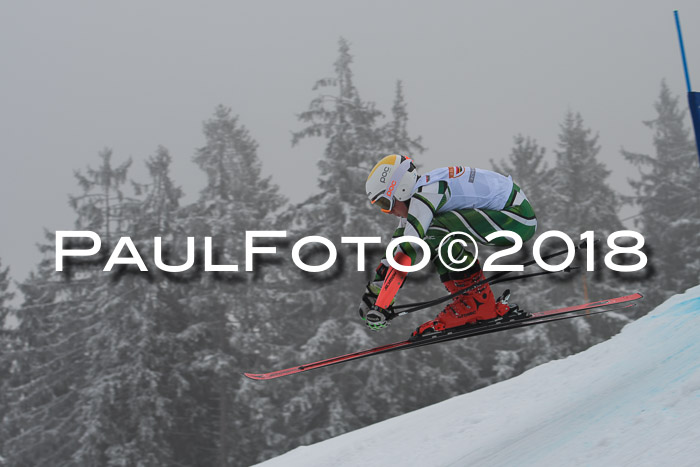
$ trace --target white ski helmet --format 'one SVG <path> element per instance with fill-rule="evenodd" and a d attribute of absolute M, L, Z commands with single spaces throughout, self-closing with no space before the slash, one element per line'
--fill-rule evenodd
<path fill-rule="evenodd" d="M 394 208 L 395 200 L 402 201 L 406 201 L 411 197 L 412 191 L 419 177 L 415 166 L 410 158 L 397 154 L 393 154 L 385 157 L 376 164 L 370 173 L 367 180 L 366 185 L 367 196 L 369 197 L 371 204 L 376 205 L 385 212 L 389 212 Z"/>

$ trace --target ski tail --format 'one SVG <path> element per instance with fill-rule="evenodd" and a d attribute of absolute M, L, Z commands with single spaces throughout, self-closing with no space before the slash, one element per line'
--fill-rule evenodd
<path fill-rule="evenodd" d="M 399 349 L 411 343 L 407 341 L 402 341 L 353 353 L 330 358 L 307 364 L 293 367 L 268 373 L 257 374 L 249 373 L 243 373 L 247 378 L 258 380 L 267 380 L 302 372 L 314 369 L 328 366 L 377 354 Z"/>

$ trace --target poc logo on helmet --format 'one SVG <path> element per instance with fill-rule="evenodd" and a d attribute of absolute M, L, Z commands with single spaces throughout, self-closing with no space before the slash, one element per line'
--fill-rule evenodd
<path fill-rule="evenodd" d="M 390 197 L 392 195 L 393 189 L 394 189 L 396 185 L 396 181 L 394 179 L 390 185 L 386 192 L 386 195 Z"/>
<path fill-rule="evenodd" d="M 382 183 L 386 183 L 386 177 L 390 169 L 390 167 L 389 166 L 385 166 L 383 169 L 380 179 L 380 180 Z"/>

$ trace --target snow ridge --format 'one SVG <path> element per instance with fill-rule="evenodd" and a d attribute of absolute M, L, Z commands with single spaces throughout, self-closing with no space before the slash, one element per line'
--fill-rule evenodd
<path fill-rule="evenodd" d="M 574 356 L 544 364 L 509 380 L 307 447 L 301 447 L 261 464 L 267 466 L 407 466 L 610 465 L 660 466 L 700 466 L 700 285 L 670 299 L 645 316 L 625 327 L 619 335 Z"/>

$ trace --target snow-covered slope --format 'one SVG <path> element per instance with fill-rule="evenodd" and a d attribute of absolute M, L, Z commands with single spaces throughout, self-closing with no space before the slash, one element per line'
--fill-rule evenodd
<path fill-rule="evenodd" d="M 428 466 L 517 465 L 558 466 L 569 465 L 700 466 L 700 285 L 672 298 L 646 316 L 626 326 L 620 334 L 575 356 L 545 364 L 507 381 L 307 447 L 301 447 L 266 462 L 264 466 Z"/>

